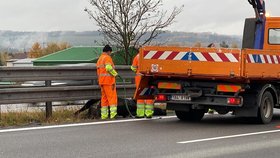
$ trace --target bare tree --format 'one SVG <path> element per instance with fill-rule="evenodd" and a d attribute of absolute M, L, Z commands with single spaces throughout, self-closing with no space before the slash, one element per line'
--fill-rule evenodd
<path fill-rule="evenodd" d="M 182 10 L 183 6 L 179 7 L 174 7 L 170 14 L 168 16 L 168 12 L 160 9 L 161 6 L 163 5 L 162 0 L 90 0 L 90 4 L 93 6 L 92 10 L 85 8 L 85 11 L 89 14 L 90 18 L 95 20 L 100 29 L 99 31 L 103 34 L 106 40 L 111 40 L 118 46 L 124 48 L 125 54 L 125 60 L 128 65 L 128 58 L 131 58 L 129 52 L 129 48 L 134 48 L 139 46 L 148 44 L 162 32 L 162 30 L 173 23 L 175 18 Z"/>

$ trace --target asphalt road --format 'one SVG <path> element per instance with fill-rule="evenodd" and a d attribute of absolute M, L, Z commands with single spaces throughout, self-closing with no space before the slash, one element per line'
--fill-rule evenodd
<path fill-rule="evenodd" d="M 239 118 L 229 115 L 224 116 L 218 115 L 206 115 L 200 123 L 189 123 L 180 121 L 175 117 L 169 117 L 160 119 L 156 118 L 151 120 L 145 119 L 140 119 L 136 120 L 132 119 L 101 122 L 101 121 L 84 124 L 80 124 L 46 127 L 40 127 L 21 129 L 0 129 L 0 157 L 3 158 L 88 158 L 100 158 L 104 157 L 109 158 L 151 157 L 160 158 L 178 157 L 191 158 L 237 158 L 279 158 L 280 154 L 279 150 L 280 146 L 280 119 L 280 112 L 276 112 L 272 122 L 267 125 L 252 124 L 248 120 Z"/>

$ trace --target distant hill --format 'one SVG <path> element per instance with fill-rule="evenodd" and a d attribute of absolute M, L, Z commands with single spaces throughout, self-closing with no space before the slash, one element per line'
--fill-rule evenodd
<path fill-rule="evenodd" d="M 226 35 L 220 35 L 215 33 L 207 32 L 202 33 L 188 32 L 172 32 L 168 31 L 160 35 L 156 41 L 162 41 L 162 43 L 179 45 L 186 46 L 195 46 L 193 45 L 199 42 L 204 47 L 211 43 L 215 43 L 218 44 L 223 42 L 223 41 L 227 43 L 230 47 L 233 44 L 237 44 L 238 47 L 241 47 L 242 39 L 242 37 L 241 36 L 233 35 L 232 36 Z"/>
<path fill-rule="evenodd" d="M 11 50 L 9 51 L 17 50 L 24 51 L 24 50 L 28 51 L 35 42 L 39 42 L 43 48 L 48 42 L 67 42 L 71 44 L 73 46 L 87 46 L 96 45 L 96 41 L 97 42 L 102 40 L 102 36 L 96 31 L 81 32 L 69 31 L 44 32 L 28 32 L 8 31 L 0 31 L 0 50 Z"/>
<path fill-rule="evenodd" d="M 39 42 L 43 48 L 48 42 L 67 42 L 73 46 L 94 46 L 102 44 L 102 40 L 103 38 L 98 31 L 87 31 L 83 32 L 67 31 L 43 32 L 30 32 L 8 31 L 0 31 L 0 51 L 16 52 L 19 51 L 28 51 L 35 42 Z M 216 43 L 220 43 L 223 41 L 230 45 L 233 44 L 237 44 L 240 48 L 241 44 L 241 36 L 235 36 L 221 35 L 207 32 L 205 33 L 180 32 L 179 32 L 175 32 L 167 31 L 161 35 L 152 43 L 155 44 L 173 45 L 188 46 L 192 46 L 199 41 L 203 47 L 212 42 Z"/>

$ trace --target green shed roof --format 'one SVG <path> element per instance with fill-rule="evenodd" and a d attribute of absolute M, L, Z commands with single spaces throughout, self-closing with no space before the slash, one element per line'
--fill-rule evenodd
<path fill-rule="evenodd" d="M 93 47 L 73 47 L 44 56 L 33 61 L 33 65 L 36 66 L 48 66 L 64 64 L 68 64 L 89 63 L 96 63 L 98 59 L 98 58 L 102 52 L 103 48 L 103 46 L 97 46 Z M 113 48 L 113 52 L 112 57 L 115 64 L 116 65 L 123 65 L 125 64 L 124 57 L 124 51 L 122 50 L 117 51 L 117 48 Z M 130 49 L 132 50 L 129 50 L 130 55 L 132 58 L 130 59 L 131 61 L 137 52 L 135 49 Z"/>
<path fill-rule="evenodd" d="M 101 46 L 97 46 L 95 47 L 73 47 L 51 54 L 44 56 L 33 61 L 33 64 L 36 66 L 57 65 L 60 64 L 67 64 L 86 63 L 94 63 L 102 52 L 103 47 Z"/>

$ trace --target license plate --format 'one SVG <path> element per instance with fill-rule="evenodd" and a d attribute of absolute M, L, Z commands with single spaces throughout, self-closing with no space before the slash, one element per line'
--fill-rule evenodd
<path fill-rule="evenodd" d="M 171 100 L 178 101 L 191 101 L 191 97 L 190 97 L 186 95 L 172 95 L 171 98 Z"/>

